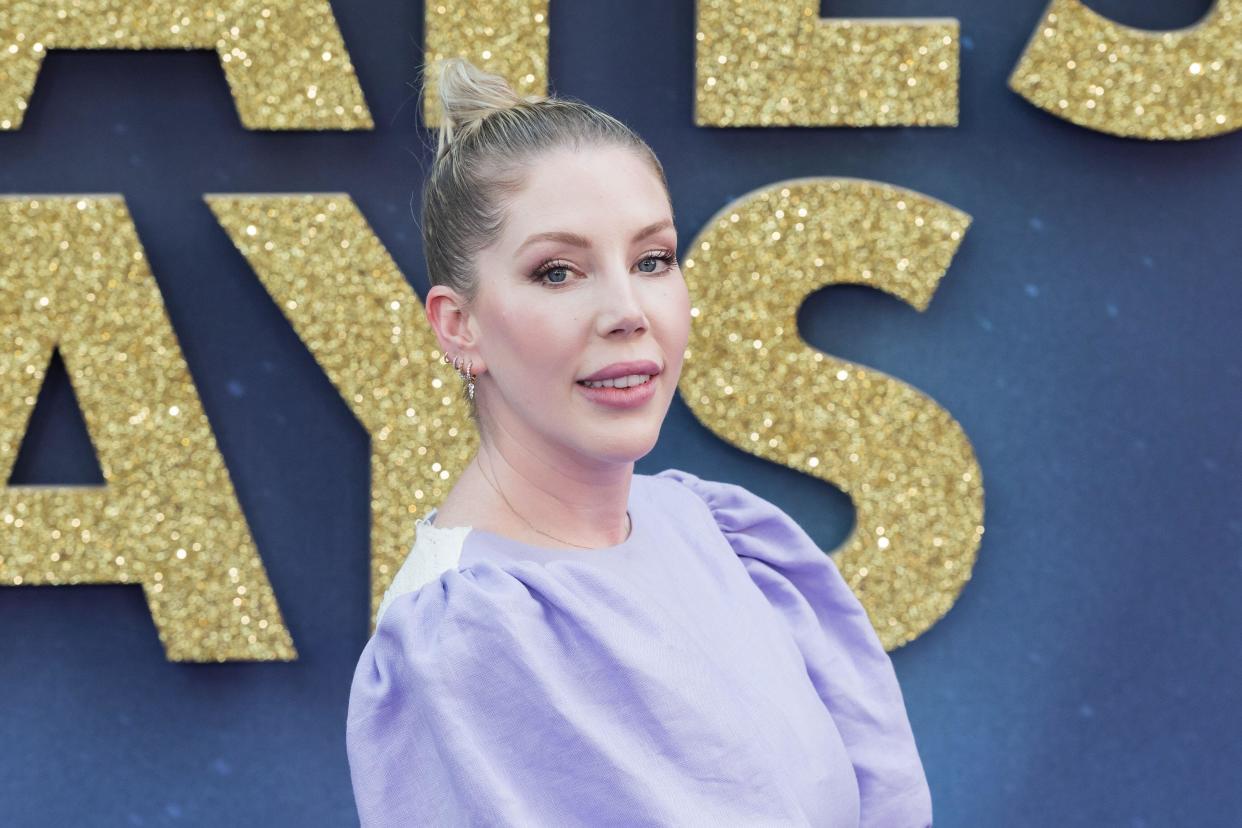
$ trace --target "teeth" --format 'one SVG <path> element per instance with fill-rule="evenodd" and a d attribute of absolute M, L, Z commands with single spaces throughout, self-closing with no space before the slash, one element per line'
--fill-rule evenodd
<path fill-rule="evenodd" d="M 584 381 L 583 384 L 589 387 L 617 387 L 622 388 L 644 383 L 650 379 L 652 375 L 640 375 L 636 374 L 617 378 L 598 381 Z"/>

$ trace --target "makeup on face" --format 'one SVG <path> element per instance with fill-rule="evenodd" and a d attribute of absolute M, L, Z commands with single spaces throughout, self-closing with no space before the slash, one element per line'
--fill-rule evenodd
<path fill-rule="evenodd" d="M 475 311 L 487 373 L 486 402 L 497 431 L 526 444 L 530 453 L 555 452 L 630 462 L 652 450 L 677 383 L 690 327 L 689 297 L 677 258 L 677 234 L 666 190 L 645 161 L 625 151 L 610 148 L 548 154 L 531 167 L 523 188 L 506 207 L 509 219 L 501 238 L 481 252 L 476 264 L 485 281 Z"/>

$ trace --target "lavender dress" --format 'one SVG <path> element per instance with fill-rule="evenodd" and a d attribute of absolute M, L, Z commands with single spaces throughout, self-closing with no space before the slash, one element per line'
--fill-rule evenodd
<path fill-rule="evenodd" d="M 461 527 L 459 559 L 418 588 L 390 597 L 357 665 L 349 701 L 346 743 L 356 801 L 363 826 L 872 826 L 924 828 L 932 823 L 931 797 L 893 667 L 862 607 L 831 560 L 785 512 L 742 487 L 670 469 L 655 475 L 634 474 L 628 503 L 633 527 L 626 542 L 603 550 L 562 550 L 530 546 L 486 531 Z"/>

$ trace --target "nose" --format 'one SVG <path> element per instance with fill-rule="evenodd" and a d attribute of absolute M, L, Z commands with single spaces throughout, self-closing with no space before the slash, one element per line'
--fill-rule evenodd
<path fill-rule="evenodd" d="M 618 268 L 602 280 L 606 288 L 601 293 L 601 310 L 598 316 L 599 332 L 602 336 L 619 335 L 627 336 L 647 330 L 649 323 L 644 310 L 640 281 L 642 277 L 628 272 L 623 268 Z"/>

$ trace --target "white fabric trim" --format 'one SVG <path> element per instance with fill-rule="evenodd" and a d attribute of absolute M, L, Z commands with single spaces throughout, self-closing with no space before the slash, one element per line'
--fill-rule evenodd
<path fill-rule="evenodd" d="M 416 540 L 381 601 L 376 618 L 377 627 L 387 608 L 395 598 L 403 594 L 415 591 L 425 584 L 436 579 L 444 572 L 457 566 L 461 556 L 463 541 L 471 526 L 440 528 L 431 523 L 437 511 L 433 509 L 427 517 L 416 520 Z"/>

